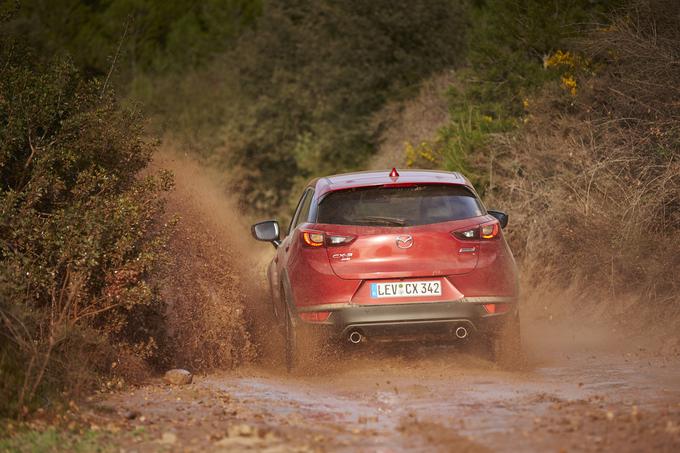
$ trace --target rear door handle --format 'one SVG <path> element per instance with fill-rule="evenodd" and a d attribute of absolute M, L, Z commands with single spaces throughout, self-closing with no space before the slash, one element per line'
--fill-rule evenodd
<path fill-rule="evenodd" d="M 477 249 L 476 247 L 463 247 L 459 249 L 459 253 L 463 254 L 464 253 L 474 253 L 478 250 Z"/>

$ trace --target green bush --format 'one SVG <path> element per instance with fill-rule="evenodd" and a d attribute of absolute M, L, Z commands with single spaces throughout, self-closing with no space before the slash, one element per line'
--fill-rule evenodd
<path fill-rule="evenodd" d="M 169 175 L 139 176 L 150 160 L 153 146 L 143 138 L 142 119 L 137 113 L 119 108 L 111 92 L 103 89 L 100 83 L 83 81 L 72 64 L 62 60 L 47 64 L 30 65 L 33 56 L 18 47 L 3 47 L 0 71 L 0 372 L 0 415 L 13 415 L 27 410 L 36 400 L 43 404 L 51 394 L 89 384 L 88 369 L 110 371 L 113 362 L 148 359 L 162 340 L 161 323 L 147 322 L 150 317 L 160 320 L 162 305 L 146 277 L 161 256 L 164 228 L 155 221 L 163 206 L 159 193 L 170 187 Z"/>
<path fill-rule="evenodd" d="M 482 0 L 473 3 L 470 13 L 472 25 L 468 34 L 467 47 L 467 68 L 459 73 L 463 88 L 456 90 L 452 89 L 450 99 L 451 122 L 441 133 L 438 139 L 442 157 L 441 165 L 450 170 L 462 170 L 472 174 L 481 187 L 487 169 L 471 171 L 478 154 L 482 154 L 491 134 L 513 130 L 523 122 L 531 96 L 547 82 L 562 77 L 565 68 L 553 63 L 552 57 L 566 47 L 585 30 L 593 27 L 594 23 L 606 20 L 612 10 L 621 4 L 622 0 L 564 0 L 547 2 L 540 0 Z"/>
<path fill-rule="evenodd" d="M 116 0 L 107 1 L 50 0 L 48 5 L 42 0 L 22 0 L 9 21 L 3 25 L 4 31 L 22 39 L 28 45 L 38 51 L 37 57 L 63 53 L 73 59 L 75 65 L 88 75 L 101 76 L 108 74 L 114 56 L 118 53 L 119 73 L 126 82 L 142 74 L 164 74 L 168 72 L 183 72 L 211 60 L 213 55 L 228 48 L 243 29 L 253 22 L 262 9 L 261 0 L 204 0 L 200 2 L 188 0 Z M 12 0 L 3 0 L 6 9 L 16 3 Z"/>

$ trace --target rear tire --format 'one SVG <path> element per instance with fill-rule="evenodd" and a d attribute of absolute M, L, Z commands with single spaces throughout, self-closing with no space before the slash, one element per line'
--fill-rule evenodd
<path fill-rule="evenodd" d="M 300 349 L 298 343 L 298 334 L 292 320 L 289 310 L 286 308 L 285 313 L 284 327 L 285 345 L 285 359 L 287 371 L 290 372 L 298 366 L 300 361 Z"/>
<path fill-rule="evenodd" d="M 318 333 L 313 330 L 314 326 L 310 326 L 301 321 L 296 321 L 292 312 L 291 304 L 288 301 L 287 294 L 283 291 L 283 330 L 285 341 L 285 359 L 287 371 L 291 372 L 296 369 L 303 368 L 309 368 L 314 359 L 318 357 L 323 346 L 322 338 Z"/>
<path fill-rule="evenodd" d="M 307 372 L 314 372 L 313 366 L 322 353 L 324 346 L 324 338 L 320 333 L 315 331 L 313 326 L 309 326 L 302 323 L 296 325 L 293 319 L 293 316 L 287 308 L 286 312 L 285 331 L 285 358 L 287 371 L 291 372 L 297 369 L 303 369 Z"/>
<path fill-rule="evenodd" d="M 510 369 L 518 369 L 524 367 L 524 356 L 522 350 L 519 312 L 517 311 L 508 319 L 497 333 L 492 338 L 489 345 L 492 359 L 502 367 Z"/>

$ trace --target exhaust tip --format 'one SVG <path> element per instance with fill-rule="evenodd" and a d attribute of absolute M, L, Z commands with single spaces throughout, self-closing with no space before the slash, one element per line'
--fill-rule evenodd
<path fill-rule="evenodd" d="M 464 327 L 460 326 L 462 327 L 458 327 L 455 331 L 455 334 L 457 338 L 462 339 L 466 338 L 468 335 L 468 330 Z"/>
<path fill-rule="evenodd" d="M 355 344 L 359 344 L 364 338 L 364 337 L 360 332 L 356 331 L 352 331 L 348 336 L 348 339 L 350 343 Z"/>

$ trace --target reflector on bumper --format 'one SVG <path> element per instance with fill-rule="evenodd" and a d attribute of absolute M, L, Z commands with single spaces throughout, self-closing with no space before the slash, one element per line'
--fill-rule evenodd
<path fill-rule="evenodd" d="M 308 322 L 323 322 L 327 320 L 332 312 L 302 312 L 298 314 L 302 320 Z"/>

